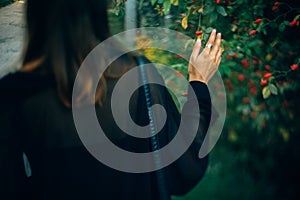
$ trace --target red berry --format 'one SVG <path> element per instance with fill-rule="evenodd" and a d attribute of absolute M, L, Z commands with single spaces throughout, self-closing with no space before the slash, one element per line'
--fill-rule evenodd
<path fill-rule="evenodd" d="M 180 77 L 178 78 L 183 77 L 183 75 L 179 70 L 177 73 L 177 77 Z"/>
<path fill-rule="evenodd" d="M 298 64 L 294 64 L 293 65 L 292 64 L 290 68 L 292 69 L 290 70 L 296 71 L 298 68 Z"/>
<path fill-rule="evenodd" d="M 254 60 L 252 61 L 253 65 L 258 65 L 258 61 L 256 60 Z"/>
<path fill-rule="evenodd" d="M 232 56 L 232 57 L 237 58 L 238 54 L 237 53 L 233 53 Z"/>
<path fill-rule="evenodd" d="M 264 119 L 262 122 L 262 126 L 264 129 L 267 125 L 266 121 Z"/>
<path fill-rule="evenodd" d="M 242 65 L 246 68 L 250 65 L 249 64 L 247 60 L 246 59 L 242 59 L 244 60 L 241 60 Z"/>
<path fill-rule="evenodd" d="M 246 104 L 250 102 L 250 99 L 248 97 L 244 97 L 242 100 L 242 102 Z"/>
<path fill-rule="evenodd" d="M 265 73 L 264 76 L 265 79 L 267 79 L 273 76 L 272 75 L 271 73 Z"/>
<path fill-rule="evenodd" d="M 176 54 L 172 57 L 180 59 L 185 59 L 185 56 L 181 54 Z"/>
<path fill-rule="evenodd" d="M 222 87 L 222 85 L 221 84 L 217 82 L 215 85 L 215 86 L 217 89 L 221 89 Z"/>
<path fill-rule="evenodd" d="M 226 60 L 229 60 L 227 61 L 231 60 L 231 56 L 229 55 L 227 55 L 226 58 Z"/>
<path fill-rule="evenodd" d="M 261 76 L 262 72 L 259 70 L 258 69 L 255 73 L 258 75 L 256 76 Z"/>
<path fill-rule="evenodd" d="M 255 20 L 254 23 L 258 24 L 262 22 L 262 20 L 263 19 L 259 18 Z"/>
<path fill-rule="evenodd" d="M 292 20 L 290 23 L 290 26 L 294 26 L 298 23 L 297 22 L 296 20 Z"/>
<path fill-rule="evenodd" d="M 182 39 L 183 38 L 183 34 L 178 33 L 177 36 L 176 34 L 177 39 Z"/>
<path fill-rule="evenodd" d="M 255 85 L 253 81 L 251 80 L 248 82 L 248 86 L 251 88 L 255 87 Z"/>
<path fill-rule="evenodd" d="M 250 89 L 250 94 L 252 95 L 256 95 L 257 91 L 257 88 L 255 86 Z"/>
<path fill-rule="evenodd" d="M 277 4 L 276 6 L 275 4 L 272 8 L 272 11 L 276 11 L 278 8 Z"/>
<path fill-rule="evenodd" d="M 253 111 L 250 113 L 251 118 L 255 119 L 257 116 L 257 112 Z"/>
<path fill-rule="evenodd" d="M 261 86 L 263 86 L 267 85 L 268 81 L 264 79 L 262 79 L 260 83 Z"/>
<path fill-rule="evenodd" d="M 289 102 L 286 100 L 285 99 L 282 103 L 282 106 L 286 108 L 289 106 Z"/>
<path fill-rule="evenodd" d="M 275 3 L 274 1 L 274 6 L 278 6 L 279 4 L 280 3 L 276 1 Z"/>
<path fill-rule="evenodd" d="M 184 97 L 187 97 L 188 95 L 188 93 L 182 93 L 183 98 Z"/>
<path fill-rule="evenodd" d="M 249 35 L 255 35 L 257 31 L 255 30 L 251 30 L 249 33 Z"/>
<path fill-rule="evenodd" d="M 265 65 L 265 69 L 268 70 L 272 69 L 271 68 L 271 66 L 269 65 Z"/>
<path fill-rule="evenodd" d="M 218 4 L 220 3 L 220 0 L 214 0 L 215 3 Z"/>
<path fill-rule="evenodd" d="M 225 98 L 225 94 L 221 92 L 218 92 L 217 96 L 218 94 L 218 98 L 219 97 L 223 99 Z"/>
<path fill-rule="evenodd" d="M 242 74 L 238 74 L 238 80 L 240 81 L 244 81 L 245 80 L 245 76 Z"/>
<path fill-rule="evenodd" d="M 199 30 L 194 33 L 198 36 L 199 36 L 203 34 L 204 33 L 200 30 Z"/>
<path fill-rule="evenodd" d="M 231 91 L 234 89 L 233 84 L 229 81 L 225 81 L 225 84 L 230 92 Z"/>
<path fill-rule="evenodd" d="M 168 86 L 173 87 L 174 86 L 174 82 L 172 81 L 168 81 L 167 84 Z"/>

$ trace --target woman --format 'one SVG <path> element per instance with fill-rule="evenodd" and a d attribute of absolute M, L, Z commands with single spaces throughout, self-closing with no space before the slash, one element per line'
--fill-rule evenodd
<path fill-rule="evenodd" d="M 192 53 L 189 66 L 189 80 L 196 97 L 189 94 L 188 99 L 180 115 L 168 91 L 163 87 L 150 84 L 151 98 L 152 104 L 159 104 L 163 105 L 168 115 L 166 123 L 160 132 L 158 138 L 161 147 L 166 145 L 176 134 L 181 118 L 186 121 L 198 119 L 194 114 L 195 106 L 200 106 L 200 120 L 195 124 L 199 125 L 197 136 L 190 147 L 180 158 L 170 165 L 158 171 L 143 173 L 129 173 L 116 170 L 105 165 L 94 158 L 86 149 L 78 136 L 72 116 L 72 91 L 74 82 L 81 63 L 92 49 L 109 37 L 109 33 L 105 2 L 96 0 L 56 0 L 48 1 L 28 0 L 26 10 L 27 32 L 27 43 L 24 53 L 23 66 L 18 73 L 8 75 L 0 80 L 0 89 L 2 93 L 0 100 L 1 109 L 0 162 L 0 188 L 3 199 L 114 199 L 143 199 L 147 200 L 170 199 L 170 195 L 183 195 L 196 185 L 204 174 L 209 158 L 198 159 L 197 154 L 210 122 L 211 104 L 208 90 L 206 85 L 220 64 L 222 51 L 220 47 L 221 35 L 213 31 L 204 50 L 200 53 L 201 41 L 197 40 Z M 122 75 L 137 65 L 137 56 L 130 54 L 125 54 L 110 65 L 101 78 L 98 84 L 94 102 L 89 101 L 86 97 L 91 93 L 89 80 L 85 80 L 82 84 L 82 93 L 75 98 L 76 106 L 95 105 L 99 122 L 109 138 L 116 144 L 124 149 L 134 152 L 149 152 L 153 150 L 152 144 L 149 138 L 139 139 L 126 135 L 115 123 L 110 106 L 111 95 L 115 85 Z M 149 124 L 149 118 L 144 91 L 142 87 L 131 96 L 130 113 L 133 121 L 142 126 Z M 148 61 L 143 58 L 143 63 Z"/>

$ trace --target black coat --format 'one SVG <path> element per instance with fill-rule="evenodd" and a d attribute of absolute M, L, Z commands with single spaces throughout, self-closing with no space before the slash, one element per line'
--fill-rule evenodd
<path fill-rule="evenodd" d="M 52 199 L 102 199 L 155 200 L 159 199 L 159 189 L 155 172 L 143 173 L 129 173 L 121 172 L 106 166 L 94 158 L 83 145 L 75 128 L 71 109 L 64 106 L 57 95 L 54 77 L 36 72 L 26 73 L 17 72 L 0 79 L 0 199 L 36 199 L 41 200 Z M 168 195 L 183 195 L 194 187 L 202 177 L 208 164 L 208 158 L 198 159 L 198 153 L 209 123 L 211 114 L 211 105 L 209 93 L 205 84 L 198 82 L 191 82 L 192 87 L 197 95 L 197 100 L 189 96 L 181 115 L 178 111 L 167 89 L 156 85 L 151 86 L 151 94 L 155 103 L 159 103 L 164 106 L 168 114 L 167 122 L 159 135 L 160 146 L 167 145 L 176 133 L 181 118 L 187 121 L 195 119 L 195 106 L 199 105 L 201 112 L 198 133 L 194 141 L 190 147 L 178 160 L 162 170 L 164 175 Z M 124 134 L 115 124 L 110 109 L 110 96 L 116 80 L 110 79 L 108 83 L 108 93 L 106 102 L 103 107 L 96 106 L 97 114 L 103 129 L 109 132 L 112 142 L 125 149 L 136 152 L 144 152 L 151 151 L 151 144 L 148 139 L 138 139 L 130 136 L 122 137 L 117 136 Z M 143 90 L 141 88 L 131 101 L 130 112 L 134 121 L 141 125 L 145 125 L 149 122 Z M 30 177 L 24 172 L 24 152 L 28 159 L 32 173 Z"/>

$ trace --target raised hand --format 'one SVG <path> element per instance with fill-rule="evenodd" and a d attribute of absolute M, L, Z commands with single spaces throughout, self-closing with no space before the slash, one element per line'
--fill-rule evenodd
<path fill-rule="evenodd" d="M 200 50 L 201 52 L 202 41 L 198 38 L 194 46 L 193 51 L 191 55 L 189 64 L 188 68 L 189 76 L 189 81 L 199 81 L 203 82 L 207 84 L 208 82 L 218 69 L 219 66 L 221 61 L 222 55 L 221 40 L 221 33 L 217 34 L 215 28 L 211 33 L 210 37 L 205 47 L 201 53 Z"/>

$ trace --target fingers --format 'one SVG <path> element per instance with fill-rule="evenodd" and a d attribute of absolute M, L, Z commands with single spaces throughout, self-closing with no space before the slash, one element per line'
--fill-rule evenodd
<path fill-rule="evenodd" d="M 194 58 L 196 58 L 199 54 L 201 48 L 202 42 L 200 39 L 197 39 L 195 44 L 193 50 L 191 57 Z"/>
<path fill-rule="evenodd" d="M 201 40 L 197 40 L 194 46 L 189 65 L 189 80 L 197 80 L 206 83 L 208 82 L 218 69 L 219 66 L 222 59 L 222 53 L 223 51 L 221 47 L 222 40 L 221 33 L 217 34 L 215 28 L 211 33 L 207 43 L 208 45 L 202 51 L 201 46 Z"/>
<path fill-rule="evenodd" d="M 207 42 L 206 48 L 204 48 L 203 52 L 207 54 L 209 54 L 211 49 L 212 48 L 207 45 L 214 45 L 216 36 L 216 29 L 212 29 L 214 30 L 212 31 L 210 36 Z"/>
<path fill-rule="evenodd" d="M 214 41 L 212 50 L 211 49 L 210 54 L 217 62 L 217 55 L 220 49 L 221 41 L 221 33 L 218 33 L 216 37 L 216 40 Z"/>
<path fill-rule="evenodd" d="M 217 68 L 219 66 L 222 58 L 222 54 L 223 52 L 222 48 L 219 48 L 216 58 L 216 60 Z"/>

